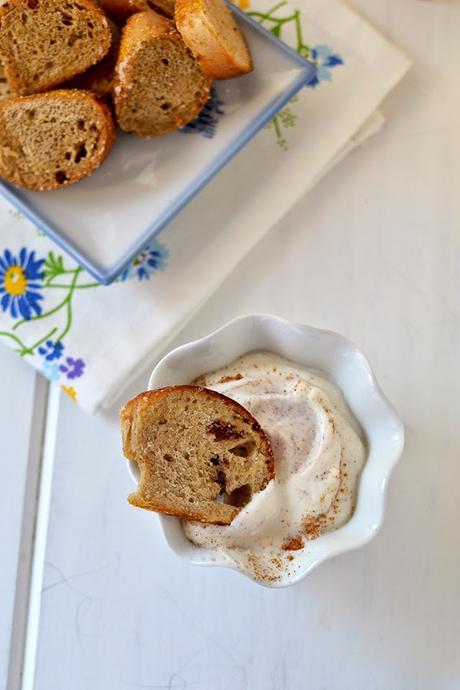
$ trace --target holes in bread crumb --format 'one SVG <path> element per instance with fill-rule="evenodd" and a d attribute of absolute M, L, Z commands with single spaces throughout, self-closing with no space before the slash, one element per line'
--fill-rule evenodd
<path fill-rule="evenodd" d="M 67 42 L 67 44 L 69 47 L 73 47 L 76 42 L 82 38 L 82 36 L 81 32 L 77 32 L 79 33 L 73 33 L 70 37 Z"/>
<path fill-rule="evenodd" d="M 224 472 L 220 469 L 218 469 L 216 473 L 215 480 L 215 482 L 219 485 L 220 489 L 220 495 L 224 495 L 225 494 L 226 482 L 226 478 Z"/>
<path fill-rule="evenodd" d="M 66 26 L 71 26 L 73 23 L 73 17 L 70 15 L 62 11 L 61 12 L 62 20 L 62 24 Z"/>
<path fill-rule="evenodd" d="M 24 25 L 27 24 L 28 19 L 28 15 L 24 12 L 22 13 L 21 14 L 21 18 L 22 22 Z"/>
<path fill-rule="evenodd" d="M 160 106 L 163 111 L 166 111 L 170 109 L 172 105 L 172 104 L 168 102 L 165 102 L 160 105 L 162 106 Z M 193 402 L 195 402 L 194 400 Z"/>
<path fill-rule="evenodd" d="M 79 146 L 77 151 L 75 155 L 75 163 L 79 164 L 81 160 L 87 156 L 87 151 L 86 147 L 84 143 L 81 143 Z"/>
<path fill-rule="evenodd" d="M 210 463 L 214 466 L 218 466 L 220 463 L 220 459 L 218 455 L 215 455 L 210 458 Z"/>
<path fill-rule="evenodd" d="M 39 6 L 39 1 L 37 0 L 28 0 L 27 4 L 30 9 L 37 9 Z"/>
<path fill-rule="evenodd" d="M 248 458 L 254 451 L 255 445 L 253 441 L 250 440 L 243 443 L 235 446 L 228 451 L 238 457 Z"/>
<path fill-rule="evenodd" d="M 168 66 L 169 64 L 169 60 L 166 58 L 162 58 L 161 61 L 163 65 Z"/>
<path fill-rule="evenodd" d="M 49 60 L 51 61 L 47 61 L 44 68 L 48 70 L 53 68 L 55 63 L 54 62 L 54 61 Z"/>
<path fill-rule="evenodd" d="M 64 171 L 60 170 L 58 170 L 55 174 L 55 178 L 59 185 L 60 184 L 64 184 L 69 179 L 67 175 Z"/>
<path fill-rule="evenodd" d="M 66 152 L 65 155 L 65 159 L 67 160 L 71 160 L 72 154 L 70 152 Z"/>
<path fill-rule="evenodd" d="M 171 462 L 173 459 L 173 458 L 169 453 L 168 455 L 167 453 L 163 455 L 164 460 L 167 462 Z"/>
<path fill-rule="evenodd" d="M 79 130 L 84 131 L 86 130 L 86 124 L 84 120 L 83 119 L 79 119 L 77 122 L 77 126 Z"/>
<path fill-rule="evenodd" d="M 36 114 L 36 110 L 35 109 L 31 109 L 26 111 L 27 115 L 30 119 L 34 119 Z"/>
<path fill-rule="evenodd" d="M 246 505 L 250 501 L 252 494 L 249 484 L 246 484 L 239 487 L 232 492 L 225 501 L 236 507 L 242 507 Z"/>

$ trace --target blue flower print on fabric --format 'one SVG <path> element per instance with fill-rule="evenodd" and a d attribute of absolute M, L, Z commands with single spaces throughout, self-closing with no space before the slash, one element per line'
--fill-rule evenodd
<path fill-rule="evenodd" d="M 316 67 L 316 72 L 308 84 L 309 88 L 315 88 L 320 82 L 327 81 L 332 81 L 332 74 L 331 69 L 344 64 L 344 62 L 340 55 L 336 53 L 326 45 L 318 45 L 311 49 L 309 57 L 310 61 L 314 63 Z"/>
<path fill-rule="evenodd" d="M 0 307 L 3 312 L 9 312 L 14 319 L 21 317 L 27 320 L 34 316 L 42 313 L 40 302 L 44 298 L 40 291 L 42 284 L 44 259 L 36 259 L 35 251 L 28 251 L 24 246 L 15 257 L 10 250 L 6 249 L 0 259 Z"/>
<path fill-rule="evenodd" d="M 159 271 L 163 271 L 166 267 L 169 254 L 169 250 L 162 244 L 154 239 L 132 262 L 120 275 L 120 280 L 125 281 L 129 279 L 145 280 L 149 280 L 152 274 Z"/>
<path fill-rule="evenodd" d="M 64 348 L 64 346 L 62 342 L 55 343 L 51 340 L 47 340 L 45 344 L 38 348 L 38 352 L 44 357 L 44 359 L 51 362 L 52 361 L 61 358 Z"/>

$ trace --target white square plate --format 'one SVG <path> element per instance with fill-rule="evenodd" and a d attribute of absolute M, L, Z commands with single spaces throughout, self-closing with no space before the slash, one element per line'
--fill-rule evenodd
<path fill-rule="evenodd" d="M 0 190 L 12 203 L 74 258 L 100 282 L 107 284 L 114 280 L 135 257 L 251 138 L 314 76 L 315 68 L 239 9 L 231 8 L 241 23 L 253 57 L 255 71 L 237 79 L 215 82 L 213 98 L 198 119 L 184 130 L 167 136 L 144 139 L 121 133 L 108 159 L 93 175 L 67 189 L 49 192 L 33 192 L 17 188 L 5 182 L 0 182 Z"/>

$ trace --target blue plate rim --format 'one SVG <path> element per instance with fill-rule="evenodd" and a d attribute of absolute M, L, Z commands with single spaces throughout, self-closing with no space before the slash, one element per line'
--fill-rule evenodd
<path fill-rule="evenodd" d="M 269 105 L 253 120 L 247 125 L 238 138 L 226 147 L 212 165 L 192 182 L 185 193 L 148 227 L 144 231 L 126 254 L 108 269 L 102 267 L 74 244 L 72 240 L 63 238 L 60 230 L 52 223 L 36 213 L 30 205 L 17 196 L 16 187 L 0 179 L 0 193 L 29 220 L 49 237 L 100 283 L 104 285 L 110 285 L 136 257 L 165 227 L 225 166 L 276 114 L 301 88 L 309 83 L 316 71 L 315 66 L 278 38 L 250 16 L 227 0 L 228 5 L 232 11 L 243 23 L 250 24 L 254 30 L 262 34 L 280 50 L 285 53 L 301 68 L 298 76 L 287 89 L 273 99 Z"/>

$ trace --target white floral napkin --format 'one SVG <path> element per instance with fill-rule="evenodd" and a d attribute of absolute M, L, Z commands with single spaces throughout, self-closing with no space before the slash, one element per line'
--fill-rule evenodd
<path fill-rule="evenodd" d="M 250 0 L 240 0 L 240 5 L 275 34 L 318 65 L 316 79 L 293 100 L 199 196 L 161 234 L 110 287 L 103 287 L 0 198 L 0 339 L 52 381 L 58 381 L 64 391 L 90 412 L 111 401 L 130 377 L 170 340 L 187 319 L 198 309 L 250 249 L 338 160 L 382 126 L 383 117 L 375 110 L 408 69 L 410 63 L 403 54 L 339 0 Z"/>

